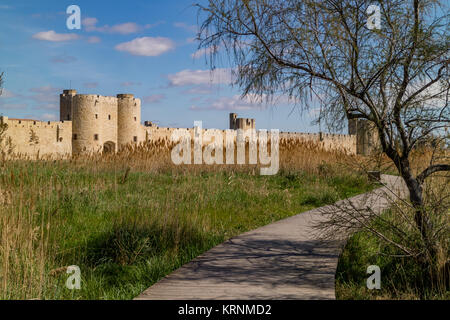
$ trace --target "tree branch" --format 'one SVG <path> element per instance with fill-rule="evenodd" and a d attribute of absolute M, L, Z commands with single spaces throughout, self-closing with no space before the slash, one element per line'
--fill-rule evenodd
<path fill-rule="evenodd" d="M 425 169 L 421 174 L 417 176 L 417 181 L 421 184 L 423 184 L 424 181 L 427 177 L 436 172 L 445 171 L 450 171 L 450 165 L 444 164 L 435 164 L 437 165 L 432 165 Z"/>

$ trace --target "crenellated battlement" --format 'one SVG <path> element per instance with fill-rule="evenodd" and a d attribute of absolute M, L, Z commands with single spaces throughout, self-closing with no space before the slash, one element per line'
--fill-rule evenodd
<path fill-rule="evenodd" d="M 59 125 L 70 124 L 71 124 L 71 121 L 44 121 L 28 119 L 22 119 L 3 117 L 3 121 L 7 123 L 10 127 L 14 126 L 15 127 L 39 127 L 48 128 L 48 127 L 52 128 Z"/>
<path fill-rule="evenodd" d="M 134 95 L 132 94 L 118 94 L 117 97 L 119 99 L 134 99 Z"/>

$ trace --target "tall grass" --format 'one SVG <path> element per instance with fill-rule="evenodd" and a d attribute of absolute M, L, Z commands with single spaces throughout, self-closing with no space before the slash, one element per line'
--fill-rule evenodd
<path fill-rule="evenodd" d="M 297 213 L 347 197 L 372 188 L 367 181 L 357 170 L 348 170 L 348 164 L 355 162 L 356 158 L 337 152 L 326 152 L 308 144 L 280 142 L 280 171 L 277 176 L 259 176 L 259 165 L 230 166 L 222 165 L 174 166 L 170 159 L 171 145 L 164 139 L 136 147 L 128 148 L 114 155 L 92 155 L 60 160 L 49 159 L 0 161 L 0 299 L 130 299 L 155 282 L 201 253 L 230 237 Z M 65 286 L 68 265 L 79 265 L 82 275 L 81 290 L 68 290 Z"/>

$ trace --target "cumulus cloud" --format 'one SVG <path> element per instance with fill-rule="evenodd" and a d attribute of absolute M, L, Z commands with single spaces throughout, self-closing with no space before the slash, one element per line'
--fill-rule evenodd
<path fill-rule="evenodd" d="M 138 24 L 131 22 L 127 22 L 129 23 L 126 23 L 115 25 L 109 28 L 109 32 L 114 33 L 124 34 L 124 35 L 128 34 L 135 33 L 141 30 L 141 28 Z"/>
<path fill-rule="evenodd" d="M 116 50 L 121 51 L 127 52 L 133 55 L 140 56 L 158 56 L 171 50 L 175 48 L 175 43 L 171 40 L 167 38 L 161 37 L 140 37 L 142 38 L 137 38 L 131 41 L 119 44 L 115 48 Z"/>
<path fill-rule="evenodd" d="M 147 96 L 143 98 L 143 102 L 149 104 L 158 103 L 165 99 L 167 97 L 163 94 L 155 94 L 153 95 Z"/>
<path fill-rule="evenodd" d="M 177 73 L 168 75 L 168 78 L 171 86 L 201 85 L 210 84 L 232 84 L 232 74 L 231 69 L 219 68 L 213 71 L 209 70 L 184 70 Z"/>
<path fill-rule="evenodd" d="M 87 31 L 95 31 L 96 29 L 96 24 L 98 23 L 98 19 L 93 17 L 87 17 L 82 20 L 82 25 L 86 30 Z"/>
<path fill-rule="evenodd" d="M 76 34 L 72 34 L 68 33 L 64 34 L 59 34 L 52 30 L 48 31 L 45 31 L 37 33 L 32 36 L 32 38 L 43 41 L 58 42 L 68 41 L 75 40 L 79 39 L 79 36 Z"/>
<path fill-rule="evenodd" d="M 268 99 L 267 95 L 248 94 L 244 97 L 237 95 L 222 97 L 215 99 L 209 99 L 204 103 L 202 103 L 202 106 L 196 105 L 191 106 L 190 110 L 198 111 L 203 110 L 228 110 L 232 111 L 259 110 L 265 109 L 271 105 L 290 105 L 295 104 L 295 100 L 285 95 L 277 95 Z"/>
<path fill-rule="evenodd" d="M 154 26 L 154 25 L 149 24 L 142 26 L 136 23 L 132 22 L 128 22 L 114 25 L 111 26 L 107 25 L 101 26 L 97 26 L 98 22 L 98 19 L 93 17 L 87 17 L 82 20 L 82 24 L 86 31 L 89 32 L 115 33 L 125 35 L 139 32 L 143 30 L 148 29 Z"/>
<path fill-rule="evenodd" d="M 230 97 L 221 97 L 215 100 L 208 102 L 208 106 L 203 107 L 197 106 L 191 106 L 190 109 L 195 111 L 206 110 L 222 110 L 239 111 L 257 109 L 263 109 L 264 107 L 262 100 L 251 96 L 247 96 L 243 98 L 239 95 L 235 95 Z"/>

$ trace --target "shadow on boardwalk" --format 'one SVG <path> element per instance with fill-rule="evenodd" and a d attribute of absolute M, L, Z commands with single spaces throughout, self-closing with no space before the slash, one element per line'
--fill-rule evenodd
<path fill-rule="evenodd" d="M 324 210 L 333 210 L 333 205 L 308 211 L 243 234 L 227 241 L 208 251 L 166 277 L 142 293 L 137 299 L 159 300 L 164 299 L 176 300 L 252 299 L 335 299 L 335 272 L 340 252 L 343 244 L 343 235 L 336 234 L 335 239 L 321 240 L 313 226 L 325 219 Z M 399 177 L 383 176 L 384 187 L 367 194 L 357 196 L 349 199 L 354 206 L 363 208 L 368 207 L 379 213 L 390 205 L 388 199 L 393 192 L 401 192 L 402 186 Z"/>

